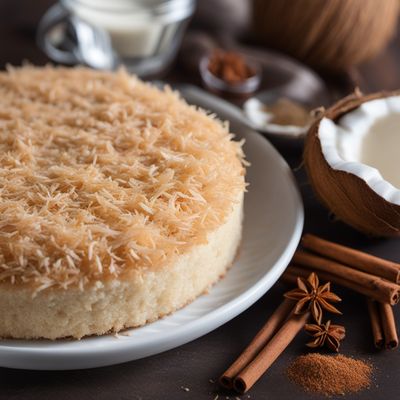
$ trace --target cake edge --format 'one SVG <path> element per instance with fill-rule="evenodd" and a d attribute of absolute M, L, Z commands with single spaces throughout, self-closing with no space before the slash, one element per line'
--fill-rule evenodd
<path fill-rule="evenodd" d="M 137 270 L 127 278 L 117 278 L 106 282 L 98 281 L 82 291 L 76 288 L 42 291 L 32 298 L 32 291 L 25 287 L 17 288 L 0 283 L 0 337 L 16 339 L 56 339 L 67 338 L 80 339 L 85 336 L 100 335 L 141 326 L 153 322 L 186 306 L 204 293 L 224 276 L 235 259 L 242 238 L 243 202 L 243 192 L 240 197 L 224 224 L 209 234 L 207 244 L 193 247 L 189 252 L 178 257 L 177 262 L 165 268 Z"/>

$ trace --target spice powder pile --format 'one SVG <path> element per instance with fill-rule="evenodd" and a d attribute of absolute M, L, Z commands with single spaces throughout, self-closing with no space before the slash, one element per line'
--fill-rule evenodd
<path fill-rule="evenodd" d="M 296 358 L 287 370 L 287 374 L 290 380 L 301 386 L 307 391 L 322 394 L 327 396 L 336 395 L 342 395 L 354 392 L 357 392 L 370 386 L 372 377 L 372 366 L 364 361 L 354 359 L 340 355 L 334 356 L 315 354 L 308 354 Z"/>
<path fill-rule="evenodd" d="M 268 122 L 275 124 L 282 125 L 288 125 L 299 126 L 303 127 L 308 125 L 312 122 L 312 118 L 309 110 L 308 110 L 303 106 L 301 104 L 287 98 L 282 97 L 277 100 L 274 104 L 268 105 L 264 105 L 264 111 L 273 115 L 272 119 Z"/>
<path fill-rule="evenodd" d="M 255 75 L 255 71 L 247 64 L 244 58 L 241 54 L 231 51 L 227 51 L 215 50 L 210 57 L 208 68 L 212 74 L 230 84 L 236 84 L 242 82 L 251 77 Z"/>

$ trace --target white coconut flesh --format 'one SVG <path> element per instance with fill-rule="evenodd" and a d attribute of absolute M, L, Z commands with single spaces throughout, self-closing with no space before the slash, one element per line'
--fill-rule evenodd
<path fill-rule="evenodd" d="M 356 175 L 365 181 L 372 190 L 389 202 L 400 205 L 400 96 L 392 96 L 366 102 L 356 109 L 347 113 L 336 122 L 324 117 L 320 122 L 318 133 L 323 155 L 327 162 L 333 169 L 347 172 Z"/>

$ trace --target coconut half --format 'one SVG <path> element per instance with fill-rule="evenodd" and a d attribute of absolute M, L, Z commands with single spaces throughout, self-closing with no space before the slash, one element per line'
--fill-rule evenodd
<path fill-rule="evenodd" d="M 400 92 L 380 93 L 364 96 L 356 92 L 323 112 L 309 130 L 306 140 L 304 155 L 305 166 L 312 185 L 319 198 L 337 217 L 355 228 L 367 234 L 381 236 L 400 235 Z"/>

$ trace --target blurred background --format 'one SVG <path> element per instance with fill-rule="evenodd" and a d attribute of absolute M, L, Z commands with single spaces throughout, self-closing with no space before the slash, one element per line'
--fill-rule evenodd
<path fill-rule="evenodd" d="M 373 0 L 350 0 L 346 2 L 338 0 L 257 1 L 213 0 L 201 0 L 193 2 L 196 10 L 183 36 L 183 40 L 178 45 L 179 55 L 172 58 L 161 72 L 157 71 L 156 75 L 167 78 L 191 81 L 198 79 L 198 57 L 215 46 L 229 48 L 243 46 L 248 50 L 257 50 L 257 60 L 268 63 L 269 51 L 273 49 L 281 54 L 286 54 L 313 68 L 328 82 L 332 82 L 345 91 L 348 89 L 348 79 L 362 86 L 365 91 L 371 91 L 396 88 L 400 86 L 398 67 L 400 62 L 399 39 L 396 25 L 399 1 L 395 0 L 387 0 L 380 2 Z M 51 0 L 1 0 L 0 5 L 1 30 L 0 41 L 0 61 L 2 69 L 8 63 L 17 65 L 26 60 L 36 64 L 42 64 L 51 60 L 37 46 L 36 37 L 39 21 L 50 7 L 58 2 Z M 187 2 L 176 2 L 173 7 L 180 9 L 188 7 Z M 175 3 L 150 0 L 146 3 Z M 274 77 L 264 76 L 263 81 L 274 80 Z M 86 4 L 94 6 L 96 2 L 86 0 Z M 132 18 L 132 26 L 136 23 Z M 138 1 L 132 3 L 144 3 Z"/>

